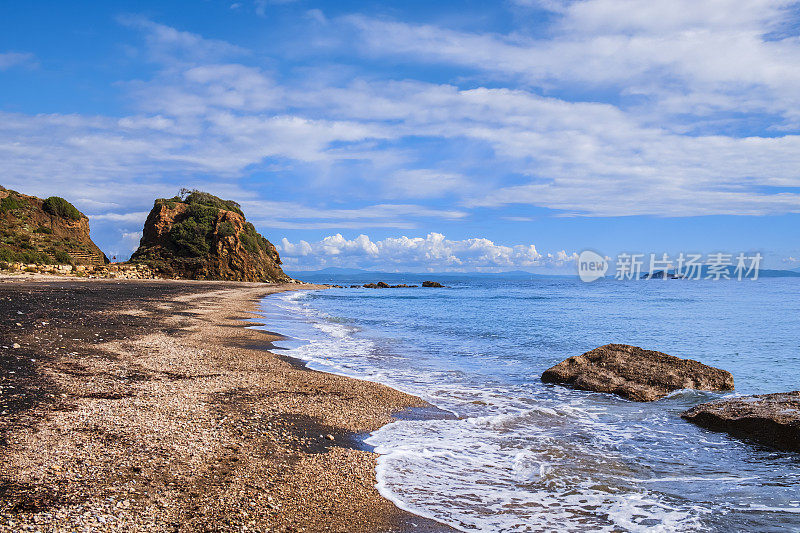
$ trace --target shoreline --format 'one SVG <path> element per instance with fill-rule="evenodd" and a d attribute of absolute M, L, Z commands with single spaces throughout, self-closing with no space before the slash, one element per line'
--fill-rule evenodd
<path fill-rule="evenodd" d="M 393 413 L 427 404 L 420 399 L 376 383 L 308 369 L 303 361 L 269 351 L 277 335 L 247 326 L 266 325 L 256 306 L 269 293 L 321 287 L 202 281 L 37 279 L 0 277 L 3 340 L 2 361 L 0 436 L 0 530 L 65 530 L 89 527 L 104 531 L 143 529 L 162 531 L 222 530 L 227 531 L 454 531 L 447 526 L 399 509 L 376 491 L 376 455 L 357 444 L 358 437 L 393 421 Z"/>

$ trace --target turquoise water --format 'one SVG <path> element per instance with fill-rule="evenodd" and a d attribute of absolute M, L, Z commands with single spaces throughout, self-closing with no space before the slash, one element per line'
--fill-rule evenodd
<path fill-rule="evenodd" d="M 572 279 L 524 280 L 442 278 L 448 289 L 337 289 L 280 294 L 266 298 L 262 306 L 272 328 L 296 339 L 284 345 L 289 354 L 308 361 L 310 367 L 381 382 L 417 395 L 455 416 L 448 419 L 402 420 L 374 432 L 367 441 L 379 452 L 378 489 L 401 507 L 466 531 L 697 530 L 724 531 L 800 531 L 800 456 L 759 447 L 695 427 L 679 419 L 680 412 L 697 403 L 720 397 L 713 393 L 683 391 L 651 404 L 629 402 L 609 395 L 576 391 L 540 382 L 541 372 L 559 361 L 607 343 L 626 343 L 694 359 L 731 371 L 736 381 L 736 395 L 800 390 L 800 279 L 778 279 L 736 282 L 659 280 L 620 282 L 605 279 L 588 285 Z M 375 281 L 339 278 L 338 283 Z"/>

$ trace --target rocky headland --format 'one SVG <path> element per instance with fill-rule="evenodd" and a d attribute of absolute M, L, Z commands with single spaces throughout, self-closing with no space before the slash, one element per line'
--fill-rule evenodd
<path fill-rule="evenodd" d="M 0 187 L 0 261 L 4 266 L 37 264 L 42 265 L 67 265 L 102 266 L 109 262 L 105 255 L 90 238 L 90 231 L 88 218 L 65 199 L 53 196 L 43 199 Z"/>
<path fill-rule="evenodd" d="M 240 207 L 236 202 L 223 200 L 206 192 L 190 191 L 183 195 L 168 199 L 157 199 L 146 220 L 140 245 L 130 259 L 131 263 L 148 265 L 158 276 L 202 280 L 218 280 L 260 282 L 288 282 L 292 279 L 282 271 L 280 257 L 274 245 L 256 231 L 255 227 L 247 221 Z"/>

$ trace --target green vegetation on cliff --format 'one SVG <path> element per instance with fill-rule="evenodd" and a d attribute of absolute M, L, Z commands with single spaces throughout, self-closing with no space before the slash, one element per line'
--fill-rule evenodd
<path fill-rule="evenodd" d="M 4 213 L 16 210 L 21 208 L 25 205 L 17 196 L 14 191 L 11 191 L 12 194 L 0 200 L 0 213 Z"/>
<path fill-rule="evenodd" d="M 79 220 L 83 217 L 78 209 L 73 206 L 70 202 L 60 197 L 52 196 L 43 201 L 43 209 L 47 212 L 56 216 L 71 220 Z"/>
<path fill-rule="evenodd" d="M 235 226 L 228 220 L 223 221 L 217 226 L 220 211 L 230 211 L 244 217 L 240 206 L 237 202 L 221 199 L 209 193 L 195 190 L 189 191 L 183 189 L 182 194 L 186 197 L 177 196 L 170 199 L 157 199 L 155 205 L 162 205 L 169 209 L 175 209 L 178 204 L 185 204 L 189 208 L 179 220 L 175 221 L 168 233 L 165 244 L 178 255 L 188 257 L 201 257 L 209 253 L 215 239 L 231 237 L 237 234 Z M 268 250 L 268 241 L 258 233 L 249 221 L 239 233 L 239 237 L 244 247 L 252 254 L 258 254 L 260 250 Z"/>

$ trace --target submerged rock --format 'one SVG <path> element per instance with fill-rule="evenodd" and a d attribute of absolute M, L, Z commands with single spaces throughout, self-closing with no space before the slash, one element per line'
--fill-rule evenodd
<path fill-rule="evenodd" d="M 682 413 L 683 418 L 702 427 L 715 431 L 726 432 L 736 437 L 748 439 L 782 450 L 800 451 L 800 391 L 741 397 L 709 402 L 698 405 Z"/>
<path fill-rule="evenodd" d="M 557 383 L 583 390 L 616 394 L 633 401 L 652 401 L 657 400 L 676 390 L 685 389 L 694 389 L 714 391 L 728 391 L 734 389 L 734 380 L 729 372 L 709 366 L 693 360 L 683 359 L 658 352 L 621 344 L 607 344 L 578 356 L 571 357 L 545 371 L 541 378 L 544 383 Z"/>

